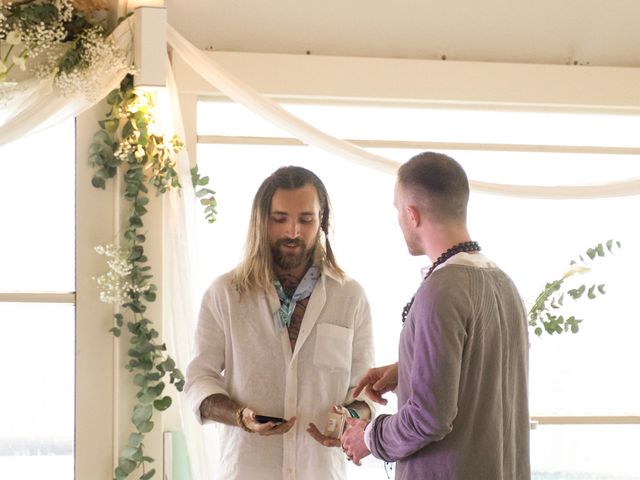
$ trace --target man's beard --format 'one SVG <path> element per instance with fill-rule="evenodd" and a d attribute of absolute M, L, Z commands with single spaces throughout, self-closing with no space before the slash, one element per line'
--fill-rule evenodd
<path fill-rule="evenodd" d="M 309 263 L 314 254 L 315 246 L 308 248 L 302 239 L 298 238 L 299 239 L 279 239 L 271 247 L 272 255 L 275 265 L 284 270 L 291 270 L 300 267 L 301 265 Z M 298 253 L 290 252 L 286 252 L 282 250 L 284 245 L 291 246 L 298 246 L 302 247 Z"/>

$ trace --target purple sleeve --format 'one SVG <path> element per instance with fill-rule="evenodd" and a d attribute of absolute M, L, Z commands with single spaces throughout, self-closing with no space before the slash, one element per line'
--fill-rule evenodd
<path fill-rule="evenodd" d="M 377 419 L 371 431 L 371 451 L 377 457 L 387 461 L 396 461 L 407 457 L 431 443 L 442 439 L 451 431 L 453 422 L 457 414 L 458 391 L 462 354 L 466 337 L 465 321 L 468 302 L 462 289 L 450 287 L 444 278 L 439 278 L 437 282 L 425 282 L 417 292 L 410 318 L 404 328 L 409 330 L 402 332 L 399 384 L 404 401 L 396 414 Z M 402 364 L 403 356 L 407 363 Z M 452 295 L 452 291 L 461 293 Z"/>

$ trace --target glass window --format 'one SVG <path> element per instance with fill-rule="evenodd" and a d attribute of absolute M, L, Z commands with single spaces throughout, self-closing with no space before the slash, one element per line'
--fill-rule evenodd
<path fill-rule="evenodd" d="M 5 180 L 0 192 L 0 223 L 3 228 L 0 243 L 0 361 L 3 366 L 3 387 L 0 397 L 0 478 L 69 480 L 74 478 L 74 458 L 75 306 L 68 303 L 41 303 L 53 299 L 60 293 L 62 301 L 68 301 L 69 293 L 75 291 L 75 126 L 71 120 L 0 148 L 0 156 Z M 28 292 L 30 297 L 15 294 Z"/>
<path fill-rule="evenodd" d="M 590 115 L 556 112 L 533 112 L 460 108 L 419 108 L 415 106 L 373 105 L 293 102 L 288 100 L 281 103 L 283 108 L 310 124 L 338 138 L 357 139 L 382 139 L 386 140 L 504 144 L 633 147 L 640 146 L 637 133 L 640 128 L 640 117 L 631 115 L 595 114 Z M 259 136 L 264 137 L 292 137 L 287 133 L 240 105 L 224 101 L 199 101 L 197 110 L 199 135 Z"/>
<path fill-rule="evenodd" d="M 3 393 L 0 399 L 0 469 L 2 478 L 68 480 L 73 478 L 74 398 L 74 309 L 73 305 L 0 303 L 0 353 L 3 365 Z"/>
<path fill-rule="evenodd" d="M 473 192 L 470 200 L 469 227 L 472 237 L 481 243 L 485 253 L 513 277 L 529 308 L 546 282 L 559 278 L 580 253 L 611 238 L 622 242 L 622 248 L 593 262 L 593 271 L 575 280 L 606 285 L 606 294 L 594 300 L 576 302 L 570 311 L 583 320 L 578 334 L 531 336 L 530 398 L 532 416 L 640 415 L 640 384 L 635 380 L 640 357 L 634 341 L 640 334 L 640 324 L 635 303 L 635 274 L 640 261 L 640 228 L 634 220 L 640 208 L 640 196 L 584 200 L 543 200 L 506 197 Z M 203 175 L 209 175 L 219 203 L 217 224 L 199 223 L 200 292 L 204 290 L 214 277 L 233 268 L 239 260 L 246 235 L 252 199 L 260 183 L 279 166 L 294 164 L 310 168 L 325 182 L 334 208 L 333 244 L 339 264 L 365 288 L 372 308 L 377 365 L 396 361 L 401 310 L 421 281 L 421 269 L 429 264 L 427 257 L 410 258 L 397 223 L 397 214 L 392 204 L 394 177 L 344 160 L 314 148 L 266 145 L 231 145 L 199 143 L 198 162 Z M 441 111 L 424 111 L 389 108 L 296 105 L 305 120 L 343 138 L 404 138 L 413 140 L 488 141 L 506 144 L 522 142 L 570 145 L 629 146 L 633 142 L 619 133 L 632 131 L 639 118 L 630 116 L 610 117 L 616 128 L 603 122 L 607 116 L 593 115 L 489 112 L 496 129 L 485 128 L 481 111 L 454 110 L 443 116 Z M 473 180 L 498 183 L 551 185 L 588 184 L 640 177 L 638 156 L 625 155 L 464 151 L 445 151 L 459 161 Z M 218 102 L 199 102 L 198 135 L 206 135 L 221 126 L 217 134 L 267 136 L 276 134 L 270 128 L 264 128 L 241 107 Z M 572 436 L 581 430 L 568 425 L 544 426 L 532 433 L 532 442 L 539 446 L 548 436 L 556 436 L 570 448 Z M 418 114 L 428 118 L 442 137 L 402 137 L 402 132 L 411 132 Z M 616 476 L 570 477 L 581 468 L 577 456 L 567 455 L 555 468 L 569 476 L 553 478 L 612 478 Z M 375 153 L 403 162 L 419 151 L 406 149 L 372 149 Z M 546 475 L 548 468 L 537 447 L 531 451 L 535 475 Z M 600 476 L 608 464 L 613 470 L 616 456 L 601 455 L 601 466 L 589 471 Z M 614 435 L 607 439 L 608 447 L 625 453 L 626 441 Z M 611 427 L 628 433 L 636 444 L 640 443 L 637 428 L 622 429 Z M 608 430 L 598 426 L 588 430 L 593 437 Z M 395 411 L 395 398 L 390 395 L 390 403 L 383 411 Z M 326 117 L 313 116 L 324 109 Z M 387 130 L 375 128 L 394 124 Z M 349 130 L 355 124 L 362 131 Z M 359 478 L 354 470 L 349 478 Z"/>
<path fill-rule="evenodd" d="M 73 121 L 68 121 L 39 133 L 0 147 L 0 161 L 2 165 L 4 182 L 0 191 L 0 223 L 3 232 L 0 238 L 0 291 L 9 292 L 31 291 L 72 292 L 75 288 L 75 129 Z"/>
<path fill-rule="evenodd" d="M 637 448 L 640 441 L 640 425 L 539 425 L 531 434 L 531 451 L 532 463 L 535 467 L 531 480 L 640 480 L 640 458 L 637 453 Z"/>

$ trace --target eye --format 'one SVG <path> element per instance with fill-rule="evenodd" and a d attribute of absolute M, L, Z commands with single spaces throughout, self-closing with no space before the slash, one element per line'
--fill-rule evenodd
<path fill-rule="evenodd" d="M 304 217 L 300 217 L 299 221 L 303 224 L 309 224 L 313 223 L 314 219 L 314 217 L 312 216 L 302 216 Z"/>
<path fill-rule="evenodd" d="M 287 220 L 287 216 L 285 215 L 276 215 L 272 216 L 272 221 L 276 223 L 285 223 Z"/>

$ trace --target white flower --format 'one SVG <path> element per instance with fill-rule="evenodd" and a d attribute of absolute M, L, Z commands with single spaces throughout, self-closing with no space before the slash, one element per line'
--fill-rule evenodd
<path fill-rule="evenodd" d="M 21 71 L 26 71 L 26 58 L 25 58 L 21 56 L 14 56 L 16 55 L 12 56 L 12 62 L 16 65 L 18 66 Z"/>
<path fill-rule="evenodd" d="M 108 258 L 107 263 L 109 270 L 94 278 L 97 284 L 101 301 L 107 303 L 121 305 L 130 299 L 132 293 L 144 293 L 150 289 L 151 285 L 143 282 L 133 283 L 130 275 L 133 269 L 133 265 L 129 260 L 130 250 L 120 246 L 112 244 L 94 247 L 95 251 L 100 255 L 104 255 Z"/>
<path fill-rule="evenodd" d="M 575 263 L 571 265 L 569 269 L 566 271 L 562 277 L 564 279 L 576 273 L 583 274 L 587 273 L 587 272 L 591 271 L 591 268 L 586 266 Z"/>
<path fill-rule="evenodd" d="M 138 145 L 135 150 L 134 155 L 136 159 L 140 159 L 144 157 L 145 153 L 145 151 L 143 147 L 139 145 Z"/>
<path fill-rule="evenodd" d="M 7 44 L 14 45 L 18 45 L 20 44 L 22 40 L 20 31 L 16 30 L 10 32 L 7 36 L 5 40 Z"/>

